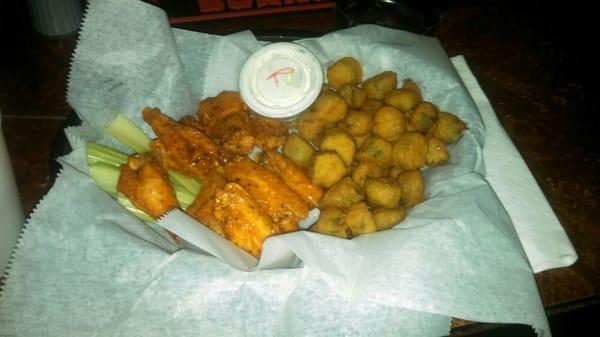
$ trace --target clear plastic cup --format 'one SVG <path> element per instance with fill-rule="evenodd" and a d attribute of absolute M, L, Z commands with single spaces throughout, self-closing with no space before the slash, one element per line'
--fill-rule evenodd
<path fill-rule="evenodd" d="M 82 4 L 80 0 L 28 0 L 28 4 L 30 16 L 34 29 L 41 34 L 49 36 L 58 36 L 67 35 L 73 33 L 78 29 L 82 16 Z"/>
<path fill-rule="evenodd" d="M 2 129 L 1 110 L 0 113 L 0 278 L 4 272 L 5 268 L 8 263 L 22 228 L 24 221 L 23 211 L 7 150 Z"/>
<path fill-rule="evenodd" d="M 255 112 L 266 117 L 282 119 L 291 119 L 310 106 L 316 99 L 320 93 L 323 82 L 323 69 L 320 63 L 312 52 L 306 48 L 296 43 L 281 42 L 270 44 L 260 49 L 249 57 L 243 66 L 240 76 L 239 85 L 241 95 L 247 105 Z"/>

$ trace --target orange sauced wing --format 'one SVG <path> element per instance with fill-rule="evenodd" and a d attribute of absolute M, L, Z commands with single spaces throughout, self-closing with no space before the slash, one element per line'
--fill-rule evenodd
<path fill-rule="evenodd" d="M 268 237 L 279 232 L 278 227 L 266 213 L 260 208 L 258 204 L 243 187 L 234 183 L 229 183 L 222 189 L 217 189 L 215 195 L 214 215 L 221 223 L 225 237 L 252 255 L 258 257 L 261 253 L 263 241 Z"/>
<path fill-rule="evenodd" d="M 247 117 L 247 113 L 245 116 L 237 115 L 232 115 L 223 119 L 220 129 L 221 131 L 220 143 L 224 150 L 236 154 L 245 155 L 251 152 L 254 146 L 255 140 L 250 131 Z"/>
<path fill-rule="evenodd" d="M 256 115 L 252 115 L 250 121 L 252 132 L 255 138 L 256 145 L 262 149 L 265 150 L 275 149 L 285 143 L 285 138 L 288 133 L 288 127 L 282 122 L 278 120 L 264 117 Z"/>
<path fill-rule="evenodd" d="M 319 201 L 323 195 L 323 190 L 318 186 L 313 184 L 301 167 L 293 161 L 280 153 L 272 150 L 265 151 L 265 155 L 263 156 L 264 164 L 279 175 L 287 186 L 299 195 L 313 208 L 317 207 Z"/>
<path fill-rule="evenodd" d="M 213 97 L 207 98 L 201 101 L 199 106 L 198 119 L 203 126 L 210 129 L 206 131 L 210 136 L 210 130 L 216 130 L 218 125 L 224 117 L 240 114 L 240 112 L 246 112 L 247 109 L 239 93 L 231 91 L 224 91 Z"/>
<path fill-rule="evenodd" d="M 279 227 L 282 232 L 286 232 L 293 231 L 298 229 L 298 221 L 306 217 L 309 210 L 308 206 L 298 194 L 286 186 L 280 178 L 270 171 L 245 157 L 237 161 L 229 163 L 225 166 L 225 176 L 227 180 L 238 184 L 248 191 L 251 195 Z"/>
<path fill-rule="evenodd" d="M 168 210 L 179 207 L 174 191 L 163 168 L 155 157 L 150 154 L 140 154 L 129 157 L 127 164 L 121 165 L 121 171 L 116 190 L 126 195 L 135 206 L 149 215 L 154 218 L 158 218 Z"/>
<path fill-rule="evenodd" d="M 224 91 L 215 97 L 205 99 L 200 102 L 198 114 L 198 120 L 204 132 L 212 139 L 213 139 L 227 151 L 236 154 L 244 155 L 249 153 L 252 149 L 254 145 L 254 138 L 251 132 L 247 108 L 238 92 Z"/>
<path fill-rule="evenodd" d="M 202 126 L 198 120 L 193 116 L 189 115 L 183 116 L 185 117 L 180 118 L 179 123 L 192 127 L 198 130 L 202 131 Z"/>
<path fill-rule="evenodd" d="M 157 108 L 145 108 L 143 111 L 143 119 L 152 127 L 158 138 L 151 143 L 151 149 L 161 160 L 164 166 L 168 168 L 172 168 L 191 175 L 201 178 L 216 170 L 220 166 L 221 150 L 213 141 L 200 131 L 190 126 L 179 123 L 166 116 Z"/>
<path fill-rule="evenodd" d="M 215 200 L 210 198 L 207 202 L 196 208 L 191 211 L 189 207 L 185 212 L 195 219 L 209 228 L 217 234 L 223 237 L 225 237 L 220 221 L 216 218 L 214 214 L 215 206 Z"/>
<path fill-rule="evenodd" d="M 214 215 L 214 210 L 215 202 L 214 198 L 216 190 L 223 187 L 226 183 L 225 178 L 219 173 L 208 175 L 203 181 L 202 189 L 194 201 L 186 210 L 188 214 L 211 229 L 219 235 L 224 236 L 220 223 Z"/>

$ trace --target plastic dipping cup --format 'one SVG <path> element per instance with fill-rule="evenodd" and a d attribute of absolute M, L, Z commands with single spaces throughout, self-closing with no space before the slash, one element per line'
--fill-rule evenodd
<path fill-rule="evenodd" d="M 316 57 L 306 48 L 295 43 L 282 42 L 270 44 L 260 49 L 249 57 L 242 68 L 239 81 L 240 93 L 246 104 L 255 112 L 266 117 L 284 119 L 290 119 L 306 109 L 314 102 L 320 93 L 323 82 L 323 69 Z"/>
<path fill-rule="evenodd" d="M 4 270 L 9 261 L 24 222 L 23 211 L 17 189 L 2 130 L 1 111 L 0 112 L 0 277 L 4 274 Z"/>

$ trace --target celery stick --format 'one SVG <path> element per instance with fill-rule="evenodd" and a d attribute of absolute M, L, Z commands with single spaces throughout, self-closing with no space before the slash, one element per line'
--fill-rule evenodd
<path fill-rule="evenodd" d="M 118 192 L 116 196 L 117 202 L 127 209 L 133 215 L 139 219 L 143 221 L 155 221 L 152 217 L 143 211 L 135 207 L 131 201 L 122 193 Z M 180 204 L 182 209 L 186 208 L 194 201 L 195 197 L 186 192 L 176 191 L 176 196 Z"/>
<path fill-rule="evenodd" d="M 130 213 L 139 219 L 143 221 L 154 221 L 154 220 L 151 216 L 139 209 L 135 207 L 131 201 L 123 194 L 118 192 L 117 196 L 117 200 L 119 204 L 120 204 L 127 209 Z"/>
<path fill-rule="evenodd" d="M 187 191 L 182 189 L 175 188 L 175 192 L 176 198 L 181 208 L 185 210 L 188 206 L 192 204 L 195 199 L 195 195 L 191 194 Z"/>
<path fill-rule="evenodd" d="M 88 165 L 93 165 L 97 163 L 102 163 L 118 167 L 119 166 L 127 162 L 128 155 L 119 151 L 113 149 L 106 146 L 90 142 L 86 144 L 87 159 Z"/>
<path fill-rule="evenodd" d="M 148 152 L 150 149 L 150 140 L 146 134 L 128 118 L 122 114 L 118 114 L 117 116 L 105 130 L 105 133 L 113 137 L 136 152 L 141 153 Z"/>
<path fill-rule="evenodd" d="M 104 191 L 109 194 L 114 198 L 117 194 L 117 190 L 116 188 L 120 174 L 120 170 L 118 167 L 100 162 L 94 164 L 88 165 L 89 171 L 90 176 L 94 179 L 97 185 Z"/>
<path fill-rule="evenodd" d="M 173 170 L 169 170 L 168 175 L 171 182 L 175 189 L 182 188 L 190 193 L 195 196 L 200 192 L 202 185 L 199 181 L 192 177 L 186 175 L 178 171 Z"/>

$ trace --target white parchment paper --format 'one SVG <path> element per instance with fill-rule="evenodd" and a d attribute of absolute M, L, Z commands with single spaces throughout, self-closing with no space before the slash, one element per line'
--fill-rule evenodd
<path fill-rule="evenodd" d="M 311 49 L 325 66 L 342 56 L 352 55 L 362 62 L 366 78 L 384 70 L 395 70 L 401 78 L 412 78 L 423 87 L 424 98 L 461 117 L 469 127 L 459 142 L 450 146 L 451 160 L 446 166 L 425 170 L 428 200 L 413 209 L 406 220 L 392 230 L 345 240 L 302 231 L 270 238 L 265 244 L 263 268 L 248 272 L 234 268 L 213 256 L 185 249 L 175 253 L 171 243 L 128 214 L 88 178 L 81 146 L 85 138 L 111 144 L 99 131 L 120 111 L 142 125 L 140 112 L 144 106 L 156 106 L 175 118 L 195 111 L 198 100 L 226 89 L 237 90 L 237 75 L 245 58 L 261 44 L 248 32 L 222 37 L 171 29 L 162 11 L 134 0 L 96 0 L 88 9 L 71 69 L 68 99 L 85 124 L 68 132 L 75 151 L 62 160 L 66 164 L 54 187 L 36 208 L 18 245 L 0 301 L 0 335 L 105 336 L 190 336 L 194 335 L 235 336 L 408 336 L 442 335 L 448 333 L 450 317 L 487 322 L 525 323 L 534 327 L 540 336 L 550 334 L 531 268 L 509 217 L 486 180 L 482 150 L 486 136 L 481 117 L 437 40 L 374 26 L 362 26 L 299 42 Z M 269 258 L 271 251 L 285 260 Z"/>
<path fill-rule="evenodd" d="M 498 196 L 511 218 L 532 267 L 535 273 L 550 269 L 570 266 L 577 260 L 578 256 L 566 233 L 520 154 L 500 124 L 496 115 L 490 103 L 471 72 L 464 57 L 457 55 L 452 61 L 480 112 L 486 128 L 486 139 L 483 151 L 484 162 L 490 163 L 487 167 L 485 177 Z"/>

